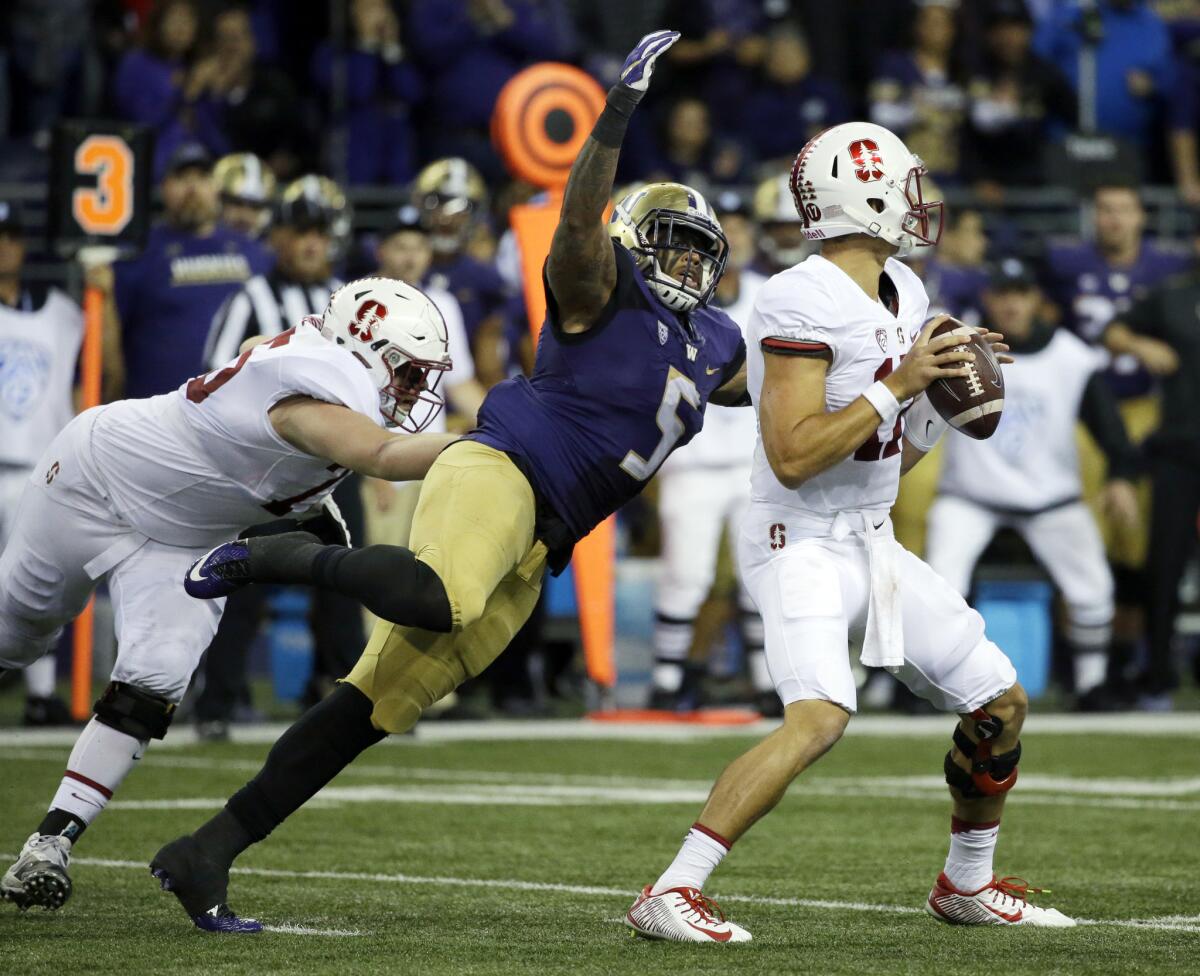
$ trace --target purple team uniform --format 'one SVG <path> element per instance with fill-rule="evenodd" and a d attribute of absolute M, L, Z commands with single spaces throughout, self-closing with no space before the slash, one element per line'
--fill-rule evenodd
<path fill-rule="evenodd" d="M 250 277 L 268 271 L 273 262 L 266 248 L 238 232 L 220 225 L 208 237 L 199 237 L 161 224 L 152 229 L 146 249 L 134 260 L 118 262 L 114 267 L 116 303 L 121 323 L 121 334 L 126 376 L 125 397 L 131 399 L 167 393 L 205 369 L 203 351 L 213 319 L 225 300 L 240 289 Z"/>
<path fill-rule="evenodd" d="M 467 437 L 509 454 L 528 477 L 535 491 L 578 539 L 642 490 L 651 474 L 672 450 L 687 443 L 699 431 L 710 395 L 737 373 L 746 357 L 740 328 L 721 310 L 702 306 L 685 315 L 671 312 L 648 287 L 628 250 L 614 242 L 618 278 L 613 294 L 597 322 L 589 331 L 575 336 L 561 331 L 556 304 L 547 282 L 547 318 L 541 334 L 533 376 L 508 379 L 492 389 L 480 410 L 479 427 Z"/>
<path fill-rule="evenodd" d="M 1045 282 L 1047 294 L 1062 308 L 1064 324 L 1089 344 L 1095 344 L 1110 321 L 1125 312 L 1155 285 L 1172 275 L 1188 270 L 1192 259 L 1185 249 L 1151 241 L 1144 241 L 1135 264 L 1126 268 L 1112 268 L 1094 244 L 1077 242 L 1048 247 L 1045 261 Z M 1153 378 L 1131 357 L 1118 357 L 1109 368 L 1106 375 L 1114 392 L 1121 399 L 1144 395 L 1153 388 Z"/>

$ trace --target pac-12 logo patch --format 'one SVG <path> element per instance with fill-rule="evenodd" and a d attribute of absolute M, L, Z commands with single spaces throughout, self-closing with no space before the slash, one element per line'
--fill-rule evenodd
<path fill-rule="evenodd" d="M 356 313 L 354 322 L 350 325 L 348 330 L 351 335 L 365 342 L 372 342 L 374 337 L 373 330 L 381 324 L 388 314 L 388 308 L 375 300 L 367 300 L 362 303 Z"/>
<path fill-rule="evenodd" d="M 875 336 L 881 351 L 886 352 L 887 350 L 887 331 L 881 327 L 875 330 Z"/>
<path fill-rule="evenodd" d="M 770 548 L 776 551 L 780 550 L 786 546 L 786 526 L 782 523 L 775 523 L 770 526 L 769 532 Z"/>
<path fill-rule="evenodd" d="M 0 344 L 0 414 L 15 421 L 22 421 L 32 414 L 39 406 L 46 395 L 51 373 L 51 360 L 48 350 L 42 346 L 22 339 L 14 339 Z"/>
<path fill-rule="evenodd" d="M 852 142 L 848 148 L 855 166 L 856 179 L 864 183 L 878 180 L 884 177 L 883 162 L 878 145 L 874 140 L 864 139 Z"/>
<path fill-rule="evenodd" d="M 661 345 L 665 345 L 667 341 L 669 333 L 667 325 L 660 320 L 658 323 L 658 340 Z"/>

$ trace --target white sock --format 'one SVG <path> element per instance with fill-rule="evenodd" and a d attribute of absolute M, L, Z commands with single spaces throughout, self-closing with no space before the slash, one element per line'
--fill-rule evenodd
<path fill-rule="evenodd" d="M 55 695 L 56 661 L 54 653 L 49 653 L 24 669 L 24 681 L 27 696 L 31 698 L 47 698 Z"/>
<path fill-rule="evenodd" d="M 670 693 L 678 692 L 682 686 L 685 668 L 694 635 L 694 620 L 669 617 L 661 613 L 656 613 L 653 639 L 655 664 L 652 675 L 653 687 L 657 690 Z"/>
<path fill-rule="evenodd" d="M 137 760 L 142 757 L 147 743 L 103 724 L 93 717 L 78 738 L 68 761 L 67 770 L 54 797 L 50 808 L 66 811 L 89 825 L 100 813 Z"/>
<path fill-rule="evenodd" d="M 1106 677 L 1108 656 L 1106 651 L 1077 651 L 1074 658 L 1075 690 L 1077 694 L 1083 694 L 1097 687 L 1103 683 Z"/>
<path fill-rule="evenodd" d="M 679 851 L 672 863 L 652 887 L 652 894 L 659 894 L 669 889 L 683 887 L 701 890 L 712 872 L 720 863 L 731 847 L 730 842 L 697 823 L 689 830 Z"/>
<path fill-rule="evenodd" d="M 958 890 L 965 892 L 975 892 L 989 883 L 993 876 L 993 856 L 999 832 L 1000 820 L 984 823 L 971 823 L 952 816 L 952 827 L 950 847 L 944 870 L 945 875 Z"/>

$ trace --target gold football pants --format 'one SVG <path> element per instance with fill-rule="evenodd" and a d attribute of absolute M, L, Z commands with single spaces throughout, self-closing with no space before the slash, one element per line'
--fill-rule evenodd
<path fill-rule="evenodd" d="M 473 441 L 459 441 L 444 450 L 424 479 L 408 544 L 418 559 L 434 569 L 445 587 L 452 613 L 452 632 L 437 633 L 380 621 L 375 627 L 365 651 L 346 679 L 373 700 L 372 724 L 389 733 L 403 733 L 415 724 L 424 710 L 456 688 L 467 678 L 479 674 L 501 653 L 532 612 L 539 596 L 546 557 L 545 545 L 534 538 L 535 498 L 527 479 L 504 453 Z"/>

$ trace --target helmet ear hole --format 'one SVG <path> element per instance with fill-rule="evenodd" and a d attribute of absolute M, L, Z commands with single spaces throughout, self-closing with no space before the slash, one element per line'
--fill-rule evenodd
<path fill-rule="evenodd" d="M 885 201 L 879 198 L 869 198 L 867 201 L 868 205 L 877 213 L 882 213 L 885 209 Z"/>
<path fill-rule="evenodd" d="M 839 155 L 835 154 L 831 166 L 831 179 L 837 179 L 838 173 L 838 156 Z"/>

